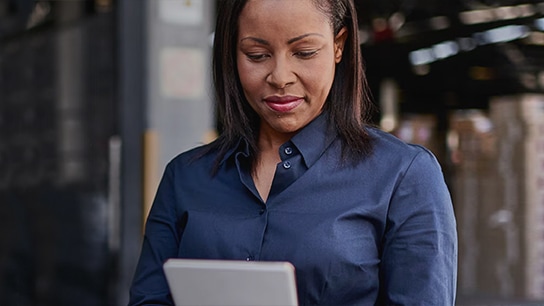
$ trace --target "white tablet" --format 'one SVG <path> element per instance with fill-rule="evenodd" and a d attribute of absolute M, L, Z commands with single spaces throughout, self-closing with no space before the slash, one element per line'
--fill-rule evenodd
<path fill-rule="evenodd" d="M 294 268 L 293 265 L 287 262 L 246 261 L 218 260 L 174 259 L 168 259 L 163 266 L 173 299 L 177 306 L 213 305 L 220 306 L 232 305 L 243 306 L 255 306 L 259 305 L 274 306 L 298 305 Z"/>

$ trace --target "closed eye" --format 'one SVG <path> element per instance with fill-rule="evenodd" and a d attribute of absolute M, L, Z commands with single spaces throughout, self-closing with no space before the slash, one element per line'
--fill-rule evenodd
<path fill-rule="evenodd" d="M 249 53 L 245 55 L 247 56 L 246 57 L 252 61 L 259 62 L 264 60 L 270 56 L 267 54 L 259 53 L 255 54 Z"/>
<path fill-rule="evenodd" d="M 299 51 L 294 53 L 294 55 L 302 59 L 308 59 L 313 57 L 318 54 L 318 50 L 313 50 L 311 51 Z"/>

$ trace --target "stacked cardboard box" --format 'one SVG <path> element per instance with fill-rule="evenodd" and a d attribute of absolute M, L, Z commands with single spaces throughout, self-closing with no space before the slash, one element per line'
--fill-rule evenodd
<path fill-rule="evenodd" d="M 501 289 L 507 285 L 513 287 L 514 294 L 533 299 L 544 299 L 544 95 L 526 95 L 494 98 L 490 103 L 490 114 L 498 135 L 496 160 L 497 168 L 496 183 L 501 195 L 491 207 L 496 211 L 506 211 L 512 215 L 511 221 L 503 224 L 500 237 L 504 242 L 503 258 L 497 259 L 495 271 L 498 277 L 503 274 L 511 279 L 512 284 L 507 284 L 505 279 L 500 280 Z"/>
<path fill-rule="evenodd" d="M 453 131 L 458 134 L 458 148 L 462 157 L 455 165 L 454 198 L 459 227 L 460 256 L 459 261 L 459 294 L 479 294 L 527 299 L 544 300 L 544 96 L 527 94 L 523 95 L 493 98 L 490 102 L 489 118 L 493 128 L 484 133 L 477 129 L 476 119 L 468 120 L 457 115 L 452 118 Z M 472 146 L 462 145 L 472 143 Z"/>
<path fill-rule="evenodd" d="M 437 129 L 437 119 L 435 115 L 427 114 L 405 114 L 400 118 L 398 127 L 391 133 L 406 142 L 421 145 L 427 148 L 435 154 L 438 160 L 442 161 L 444 153 L 444 144 L 442 138 Z"/>
<path fill-rule="evenodd" d="M 482 244 L 480 235 L 481 231 L 482 203 L 494 194 L 491 182 L 492 175 L 491 158 L 493 151 L 494 136 L 491 123 L 486 114 L 478 110 L 457 111 L 450 117 L 450 124 L 451 130 L 448 134 L 448 144 L 450 160 L 452 165 L 451 179 L 452 195 L 458 225 L 459 247 L 459 272 L 458 276 L 459 282 L 458 290 L 461 295 L 475 295 L 480 290 L 479 285 L 480 266 L 479 261 Z"/>

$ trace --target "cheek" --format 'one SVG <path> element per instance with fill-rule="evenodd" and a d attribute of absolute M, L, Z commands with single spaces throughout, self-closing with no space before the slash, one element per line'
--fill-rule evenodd
<path fill-rule="evenodd" d="M 335 67 L 327 64 L 320 65 L 315 65 L 309 70 L 304 73 L 306 82 L 305 81 L 305 86 L 313 92 L 321 94 L 328 93 L 332 84 L 334 77 Z"/>
<path fill-rule="evenodd" d="M 238 58 L 237 69 L 238 67 L 239 78 L 242 86 L 247 95 L 253 93 L 254 89 L 259 87 L 258 83 L 259 79 L 258 75 L 259 73 L 257 69 L 242 59 Z"/>

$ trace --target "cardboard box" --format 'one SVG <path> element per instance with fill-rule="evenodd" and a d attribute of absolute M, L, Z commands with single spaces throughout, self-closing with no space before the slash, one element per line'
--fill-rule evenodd
<path fill-rule="evenodd" d="M 504 97 L 499 97 L 492 100 L 490 106 L 490 114 L 498 133 L 497 176 L 497 186 L 502 194 L 501 200 L 497 204 L 496 210 L 506 210 L 511 212 L 513 216 L 512 221 L 503 226 L 505 246 L 502 271 L 516 284 L 508 284 L 504 279 L 500 283 L 503 287 L 511 285 L 514 289 L 514 294 L 531 299 L 544 299 L 544 95 L 527 94 L 518 96 Z M 501 271 L 497 266 L 496 272 Z"/>
<path fill-rule="evenodd" d="M 454 168 L 453 195 L 459 231 L 459 295 L 481 295 L 534 300 L 544 300 L 544 95 L 525 94 L 515 96 L 495 97 L 490 102 L 488 124 L 484 123 L 485 113 L 456 113 L 451 120 L 452 133 L 458 141 L 450 141 L 451 153 Z M 488 126 L 487 131 L 481 130 L 482 126 Z"/>
<path fill-rule="evenodd" d="M 458 225 L 459 251 L 458 292 L 463 295 L 476 295 L 481 289 L 479 285 L 482 272 L 478 271 L 481 267 L 480 262 L 483 244 L 480 229 L 483 212 L 482 204 L 494 194 L 493 186 L 490 180 L 493 176 L 491 159 L 494 152 L 494 136 L 491 122 L 486 113 L 479 110 L 465 110 L 453 113 L 450 118 L 450 129 L 447 139 L 451 170 L 452 197 Z"/>

